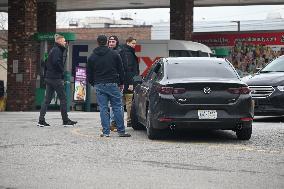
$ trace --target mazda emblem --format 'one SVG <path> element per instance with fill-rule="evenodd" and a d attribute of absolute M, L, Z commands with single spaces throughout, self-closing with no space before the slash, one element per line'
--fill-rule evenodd
<path fill-rule="evenodd" d="M 203 91 L 204 91 L 205 94 L 209 94 L 211 91 L 210 87 L 205 87 Z"/>

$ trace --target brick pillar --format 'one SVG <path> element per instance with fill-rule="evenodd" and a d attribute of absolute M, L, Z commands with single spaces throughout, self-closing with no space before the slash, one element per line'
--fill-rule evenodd
<path fill-rule="evenodd" d="M 183 40 L 191 40 L 192 36 L 193 28 L 193 14 L 194 0 L 170 0 L 170 39 Z"/>
<path fill-rule="evenodd" d="M 7 86 L 7 111 L 23 111 L 32 110 L 35 99 L 36 69 L 36 49 L 37 43 L 33 40 L 33 36 L 36 31 L 37 33 L 37 5 L 36 0 L 8 0 L 8 28 L 9 26 L 8 35 L 8 63 Z"/>
<path fill-rule="evenodd" d="M 56 1 L 54 0 L 38 0 L 37 7 L 37 18 L 38 16 L 37 22 L 37 26 L 38 32 L 56 32 Z"/>
<path fill-rule="evenodd" d="M 56 32 L 56 0 L 38 0 L 37 7 L 37 28 L 38 32 Z M 38 43 L 37 56 L 37 78 L 38 78 L 36 87 L 39 88 L 45 88 L 44 79 L 40 74 L 41 67 L 40 62 L 45 52 L 49 52 L 50 48 L 54 45 L 54 41 L 43 42 L 43 41 Z"/>

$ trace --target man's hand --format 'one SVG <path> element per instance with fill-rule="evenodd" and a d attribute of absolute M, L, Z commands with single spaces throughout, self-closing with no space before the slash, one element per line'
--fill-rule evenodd
<path fill-rule="evenodd" d="M 133 91 L 133 85 L 129 85 L 128 89 L 129 91 Z"/>

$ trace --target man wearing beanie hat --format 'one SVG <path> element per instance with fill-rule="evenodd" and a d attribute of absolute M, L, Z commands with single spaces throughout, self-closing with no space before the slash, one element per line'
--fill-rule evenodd
<path fill-rule="evenodd" d="M 123 51 L 120 45 L 119 44 L 119 40 L 117 36 L 113 35 L 111 35 L 108 39 L 108 47 L 113 50 L 117 52 L 120 56 L 122 60 L 123 65 L 125 65 L 126 60 L 125 59 L 125 54 L 124 56 Z M 114 120 L 114 115 L 112 110 L 110 107 L 110 127 L 111 131 L 116 131 L 116 124 Z M 124 108 L 122 105 L 122 110 L 124 113 Z"/>
<path fill-rule="evenodd" d="M 118 136 L 123 137 L 129 137 L 132 135 L 125 133 L 125 129 L 123 117 L 122 106 L 122 95 L 119 86 L 123 86 L 124 77 L 124 73 L 121 58 L 118 53 L 112 50 L 107 47 L 107 37 L 104 35 L 99 35 L 97 38 L 98 47 L 94 49 L 93 53 L 91 55 L 88 59 L 87 72 L 88 76 L 88 80 L 91 85 L 95 87 L 96 91 L 96 95 L 100 110 L 100 115 L 102 127 L 102 132 L 101 137 L 109 137 L 110 131 L 110 119 L 108 109 L 108 104 L 110 103 L 114 114 L 114 118 L 117 125 Z"/>

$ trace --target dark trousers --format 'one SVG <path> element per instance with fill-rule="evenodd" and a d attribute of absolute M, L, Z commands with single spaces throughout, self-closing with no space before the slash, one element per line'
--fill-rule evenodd
<path fill-rule="evenodd" d="M 60 107 L 62 119 L 63 121 L 67 121 L 68 119 L 67 110 L 66 93 L 65 95 L 64 81 L 61 79 L 45 79 L 46 85 L 46 89 L 44 102 L 42 103 L 41 107 L 39 120 L 45 121 L 44 120 L 46 119 L 44 118 L 47 110 L 48 105 L 50 104 L 55 92 L 56 92 L 59 98 L 60 102 Z"/>

